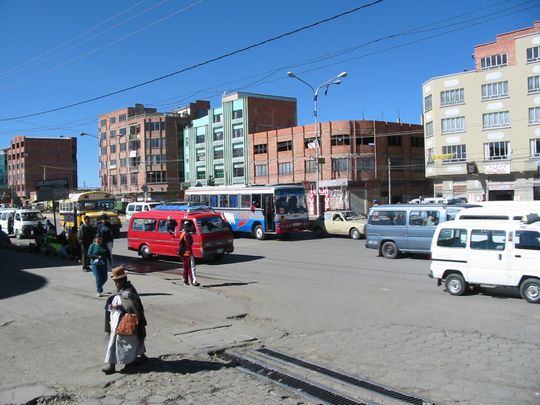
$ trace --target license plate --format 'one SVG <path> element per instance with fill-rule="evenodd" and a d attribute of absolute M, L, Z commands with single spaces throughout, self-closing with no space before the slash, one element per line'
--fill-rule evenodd
<path fill-rule="evenodd" d="M 217 253 L 219 254 L 224 252 L 224 249 L 217 249 Z"/>

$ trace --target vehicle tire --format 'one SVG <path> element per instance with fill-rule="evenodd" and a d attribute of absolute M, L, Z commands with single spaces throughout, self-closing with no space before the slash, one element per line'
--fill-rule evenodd
<path fill-rule="evenodd" d="M 357 240 L 361 238 L 361 234 L 359 230 L 356 228 L 352 228 L 349 233 L 349 236 L 353 239 Z"/>
<path fill-rule="evenodd" d="M 445 284 L 447 292 L 452 295 L 459 296 L 463 295 L 468 288 L 467 284 L 464 279 L 460 274 L 456 273 L 452 273 L 445 278 Z"/>
<path fill-rule="evenodd" d="M 320 227 L 315 227 L 313 231 L 316 237 L 320 238 L 324 236 L 324 232 L 322 228 Z"/>
<path fill-rule="evenodd" d="M 390 259 L 394 259 L 398 257 L 399 251 L 396 244 L 395 243 L 391 241 L 387 241 L 382 245 L 381 252 L 384 257 Z"/>
<path fill-rule="evenodd" d="M 153 255 L 148 245 L 144 245 L 140 247 L 140 253 L 141 257 L 145 260 L 151 260 L 153 257 Z"/>
<path fill-rule="evenodd" d="M 15 231 L 15 235 L 17 239 L 21 239 L 22 238 L 22 234 L 21 233 L 18 229 Z"/>
<path fill-rule="evenodd" d="M 259 224 L 253 228 L 253 233 L 254 237 L 258 240 L 264 240 L 266 236 L 264 232 L 263 227 Z"/>
<path fill-rule="evenodd" d="M 529 278 L 522 283 L 520 287 L 520 293 L 523 299 L 524 299 L 530 303 L 540 303 L 540 280 L 533 278 Z"/>

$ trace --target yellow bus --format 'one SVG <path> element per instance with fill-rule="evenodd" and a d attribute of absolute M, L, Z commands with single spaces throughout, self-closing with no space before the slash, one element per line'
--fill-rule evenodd
<path fill-rule="evenodd" d="M 118 238 L 120 234 L 121 222 L 115 209 L 115 199 L 112 194 L 99 191 L 89 191 L 87 192 L 69 194 L 69 199 L 59 201 L 60 222 L 66 230 L 72 227 L 76 224 L 78 228 L 82 222 L 82 218 L 86 216 L 90 217 L 90 225 L 95 228 L 98 224 L 103 213 L 108 216 L 113 229 L 114 237 Z"/>

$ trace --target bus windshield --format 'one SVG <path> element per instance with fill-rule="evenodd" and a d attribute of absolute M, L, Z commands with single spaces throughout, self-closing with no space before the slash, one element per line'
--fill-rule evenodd
<path fill-rule="evenodd" d="M 113 210 L 115 206 L 115 200 L 98 200 L 94 201 L 81 202 L 77 203 L 77 210 L 80 212 L 86 211 L 107 210 Z"/>
<path fill-rule="evenodd" d="M 305 194 L 303 190 L 296 189 L 290 188 L 292 189 L 280 189 L 275 191 L 275 198 L 276 212 L 280 214 L 293 213 L 303 213 L 307 212 Z"/>

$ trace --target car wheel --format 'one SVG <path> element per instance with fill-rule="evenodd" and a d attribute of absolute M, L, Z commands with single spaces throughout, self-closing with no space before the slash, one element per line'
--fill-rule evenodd
<path fill-rule="evenodd" d="M 353 239 L 360 239 L 361 235 L 359 230 L 356 228 L 352 228 L 349 233 L 350 237 Z"/>
<path fill-rule="evenodd" d="M 259 240 L 264 240 L 265 238 L 264 230 L 263 229 L 261 225 L 259 224 L 254 227 L 253 233 L 256 239 Z"/>
<path fill-rule="evenodd" d="M 531 278 L 529 278 L 522 283 L 520 287 L 520 291 L 522 298 L 531 303 L 540 303 L 540 280 Z"/>
<path fill-rule="evenodd" d="M 142 245 L 140 249 L 140 253 L 141 257 L 145 260 L 151 260 L 153 256 L 153 255 L 148 245 Z"/>
<path fill-rule="evenodd" d="M 316 227 L 316 229 L 315 227 L 313 231 L 315 235 L 315 236 L 320 238 L 324 236 L 324 232 L 322 228 L 320 227 Z"/>
<path fill-rule="evenodd" d="M 399 253 L 398 249 L 395 243 L 390 241 L 386 241 L 382 246 L 381 251 L 382 255 L 386 258 L 393 259 L 397 258 L 397 257 Z"/>
<path fill-rule="evenodd" d="M 445 283 L 446 289 L 450 295 L 460 296 L 464 294 L 467 288 L 467 284 L 464 279 L 461 275 L 456 273 L 452 273 L 445 278 Z"/>
<path fill-rule="evenodd" d="M 21 239 L 22 238 L 22 234 L 21 233 L 18 229 L 15 231 L 15 235 L 17 239 Z"/>

